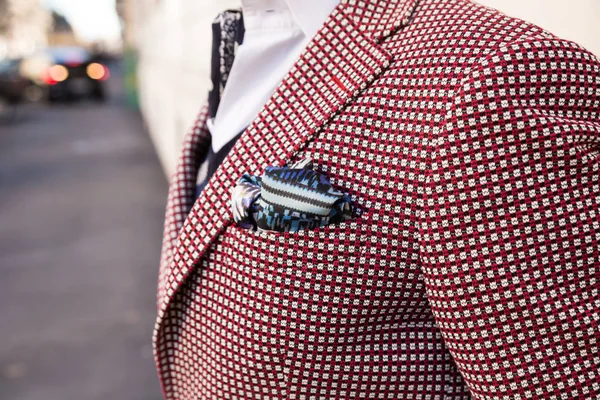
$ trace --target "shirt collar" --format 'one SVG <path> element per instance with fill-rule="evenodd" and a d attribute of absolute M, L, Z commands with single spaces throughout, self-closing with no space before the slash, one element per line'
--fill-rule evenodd
<path fill-rule="evenodd" d="M 279 12 L 282 14 L 290 14 L 294 24 L 298 26 L 303 32 L 306 37 L 313 37 L 340 0 L 242 0 L 244 19 L 249 21 L 248 28 L 257 27 L 263 25 L 255 21 L 262 19 L 266 16 L 274 12 Z"/>
<path fill-rule="evenodd" d="M 313 37 L 339 2 L 339 0 L 286 0 L 287 5 L 292 13 L 295 20 L 307 37 Z"/>

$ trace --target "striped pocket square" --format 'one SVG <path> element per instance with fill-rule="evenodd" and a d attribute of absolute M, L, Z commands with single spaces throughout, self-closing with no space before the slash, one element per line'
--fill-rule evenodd
<path fill-rule="evenodd" d="M 289 167 L 267 167 L 262 177 L 258 177 L 246 174 L 239 180 L 232 194 L 232 210 L 235 222 L 242 227 L 267 231 L 293 232 L 305 229 L 312 229 L 349 220 L 352 216 L 352 207 L 350 197 L 334 188 L 325 175 L 313 169 L 312 159 L 305 159 Z"/>

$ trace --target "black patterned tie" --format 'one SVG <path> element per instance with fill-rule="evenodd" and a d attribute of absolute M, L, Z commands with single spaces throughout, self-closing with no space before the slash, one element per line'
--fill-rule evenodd
<path fill-rule="evenodd" d="M 214 118 L 217 112 L 223 92 L 229 76 L 238 47 L 242 42 L 245 30 L 243 20 L 242 12 L 239 10 L 228 10 L 219 14 L 213 22 L 212 27 L 213 36 L 211 64 L 211 80 L 213 86 L 208 95 L 209 117 Z M 241 132 L 224 146 L 216 153 L 210 148 L 199 170 L 196 191 L 196 197 L 198 197 L 215 171 L 225 158 L 237 140 L 241 136 Z"/>

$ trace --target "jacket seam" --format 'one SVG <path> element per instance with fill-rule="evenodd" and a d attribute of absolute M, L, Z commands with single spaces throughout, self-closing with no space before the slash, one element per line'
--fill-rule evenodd
<path fill-rule="evenodd" d="M 468 66 L 459 76 L 458 82 L 453 88 L 454 95 L 449 99 L 444 118 L 432 130 L 432 134 L 436 135 L 432 140 L 431 145 L 432 151 L 428 158 L 425 169 L 426 173 L 425 181 L 422 186 L 422 194 L 417 201 L 422 201 L 421 206 L 417 209 L 418 257 L 421 273 L 423 274 L 424 263 L 423 260 L 423 238 L 422 229 L 425 211 L 426 193 L 432 177 L 432 167 L 433 161 L 437 155 L 441 142 L 442 134 L 447 128 L 448 122 L 457 109 L 458 105 L 455 100 L 461 97 L 464 93 L 465 86 L 474 71 L 480 67 L 488 63 L 505 49 L 511 46 L 524 44 L 537 41 L 566 41 L 559 38 L 548 38 L 536 35 L 531 32 L 527 32 L 512 40 L 503 42 L 491 48 L 482 58 Z M 446 386 L 452 377 L 450 371 L 445 371 L 445 384 Z M 462 376 L 462 373 L 454 360 L 454 356 L 450 353 L 451 362 L 453 362 L 458 373 Z M 452 399 L 455 397 L 447 395 L 447 389 L 445 388 L 443 393 L 444 399 Z M 445 340 L 442 333 L 442 342 L 446 345 Z M 466 382 L 463 376 L 462 382 L 466 386 Z M 437 325 L 437 320 L 434 314 L 434 320 Z M 452 385 L 456 384 L 453 379 Z M 431 312 L 431 305 L 429 305 Z"/>

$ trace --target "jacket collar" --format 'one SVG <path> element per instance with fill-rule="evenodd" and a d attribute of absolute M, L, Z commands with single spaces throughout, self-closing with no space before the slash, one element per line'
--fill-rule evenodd
<path fill-rule="evenodd" d="M 390 0 L 386 1 L 368 0 L 346 0 L 337 5 L 295 64 L 255 119 L 238 140 L 228 156 L 215 173 L 192 208 L 179 232 L 176 247 L 161 284 L 164 288 L 159 295 L 159 309 L 155 333 L 155 354 L 164 350 L 156 341 L 172 298 L 180 286 L 209 248 L 232 221 L 229 201 L 233 187 L 243 173 L 260 174 L 269 165 L 283 166 L 315 135 L 330 118 L 363 90 L 389 66 L 392 57 L 380 44 L 388 35 L 407 24 L 418 0 Z"/>
<path fill-rule="evenodd" d="M 349 15 L 355 25 L 365 36 L 378 43 L 380 43 L 397 30 L 404 26 L 408 25 L 415 9 L 420 0 L 346 0 L 344 9 Z"/>

